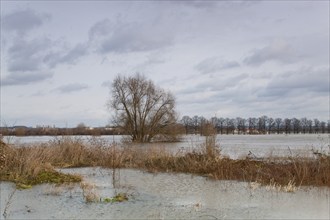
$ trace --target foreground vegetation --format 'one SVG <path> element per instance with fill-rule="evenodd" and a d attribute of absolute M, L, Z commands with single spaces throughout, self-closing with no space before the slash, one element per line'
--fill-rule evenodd
<path fill-rule="evenodd" d="M 99 166 L 107 168 L 133 168 L 145 170 L 151 172 L 176 172 L 189 173 L 206 176 L 213 179 L 222 180 L 232 180 L 254 182 L 267 185 L 272 184 L 284 185 L 293 184 L 297 186 L 305 185 L 322 186 L 330 187 L 330 154 L 322 152 L 315 152 L 315 158 L 288 157 L 284 158 L 267 158 L 260 160 L 248 157 L 236 160 L 224 157 L 216 146 L 214 136 L 206 137 L 206 143 L 197 150 L 183 153 L 179 152 L 175 154 L 167 152 L 162 148 L 134 146 L 121 147 L 115 144 L 111 144 L 101 139 L 95 138 L 91 138 L 88 142 L 84 142 L 80 139 L 67 137 L 52 140 L 47 143 L 39 144 L 32 146 L 15 146 L 1 142 L 0 157 L 0 180 L 11 181 L 16 183 L 18 187 L 25 188 L 35 184 L 46 183 L 54 183 L 77 182 L 81 181 L 81 177 L 73 175 L 59 173 L 55 168 L 94 166 Z"/>

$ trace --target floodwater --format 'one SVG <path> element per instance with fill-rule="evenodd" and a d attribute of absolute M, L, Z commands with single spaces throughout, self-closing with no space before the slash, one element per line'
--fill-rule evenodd
<path fill-rule="evenodd" d="M 129 200 L 121 203 L 107 203 L 101 202 L 87 203 L 84 198 L 82 189 L 78 184 L 58 186 L 47 184 L 35 186 L 31 189 L 21 190 L 16 190 L 11 199 L 9 197 L 16 187 L 11 183 L 0 181 L 1 197 L 0 203 L 1 219 L 6 209 L 7 219 L 171 219 L 175 218 L 186 219 L 320 219 L 330 219 L 330 189 L 317 187 L 302 187 L 294 192 L 286 192 L 266 186 L 262 187 L 254 183 L 231 181 L 220 181 L 210 180 L 205 177 L 182 174 L 175 174 L 163 173 L 153 174 L 131 169 L 120 169 L 116 171 L 116 183 L 114 188 L 113 181 L 113 174 L 111 169 L 92 168 L 76 168 L 74 169 L 62 169 L 61 172 L 82 174 L 84 182 L 92 186 L 90 192 L 102 200 L 113 197 L 117 193 L 125 193 L 129 194 Z M 314 135 L 218 135 L 216 142 L 220 147 L 222 155 L 234 158 L 245 157 L 250 151 L 258 157 L 279 156 L 313 156 L 311 149 L 329 152 L 330 148 L 330 138 L 329 134 Z M 154 143 L 141 146 L 147 148 L 156 146 L 173 152 L 182 151 L 189 151 L 197 148 L 204 143 L 205 138 L 198 135 L 187 135 L 178 143 Z M 46 142 L 55 138 L 53 137 L 11 137 L 11 143 L 24 144 Z M 121 143 L 121 136 L 102 136 L 98 138 L 111 142 Z M 91 137 L 79 137 L 87 141 Z"/>
<path fill-rule="evenodd" d="M 217 135 L 216 144 L 220 147 L 222 155 L 227 156 L 233 159 L 242 158 L 248 155 L 250 152 L 257 157 L 286 156 L 296 156 L 309 157 L 313 156 L 312 149 L 327 152 L 330 150 L 330 134 L 293 134 L 289 135 L 281 134 L 273 134 L 269 135 Z M 166 149 L 174 153 L 181 151 L 190 151 L 199 147 L 205 142 L 205 137 L 198 135 L 187 135 L 182 137 L 182 141 L 174 143 L 162 143 L 142 144 L 146 147 L 152 146 Z M 55 138 L 52 136 L 29 136 L 27 137 L 8 137 L 11 143 L 26 144 L 46 142 Z M 123 136 L 102 136 L 98 137 L 84 136 L 72 136 L 75 138 L 79 138 L 86 141 L 91 138 L 96 138 L 104 140 L 110 143 L 116 142 L 120 144 Z"/>
<path fill-rule="evenodd" d="M 129 169 L 121 169 L 116 172 L 116 189 L 112 183 L 112 170 L 97 168 L 76 168 L 74 169 L 62 169 L 61 172 L 72 173 L 80 173 L 83 177 L 84 181 L 94 186 L 93 193 L 102 199 L 112 197 L 116 193 L 127 193 L 129 201 L 110 203 L 98 202 L 88 203 L 84 200 L 82 189 L 77 185 L 59 186 L 44 184 L 25 190 L 17 190 L 8 204 L 8 197 L 14 189 L 14 185 L 6 182 L 1 182 L 1 215 L 6 207 L 7 219 L 171 219 L 175 218 L 186 219 L 318 219 L 330 219 L 330 190 L 326 188 L 302 187 L 294 192 L 286 192 L 259 186 L 253 187 L 251 183 L 231 181 L 218 181 L 210 180 L 204 177 L 185 174 L 171 174 L 165 173 L 155 174 Z"/>

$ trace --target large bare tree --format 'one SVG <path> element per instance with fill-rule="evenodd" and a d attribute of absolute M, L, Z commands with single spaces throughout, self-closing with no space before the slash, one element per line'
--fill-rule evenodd
<path fill-rule="evenodd" d="M 162 89 L 155 86 L 155 85 L 151 80 L 147 80 L 143 75 L 137 74 L 130 77 L 124 77 L 119 75 L 113 80 L 111 97 L 109 101 L 109 106 L 114 112 L 114 121 L 116 125 L 122 128 L 125 132 L 131 136 L 132 141 L 137 142 L 150 142 L 155 136 L 163 134 L 168 131 L 168 127 L 174 125 L 176 122 L 175 101 L 174 97 L 170 92 L 166 92 Z"/>

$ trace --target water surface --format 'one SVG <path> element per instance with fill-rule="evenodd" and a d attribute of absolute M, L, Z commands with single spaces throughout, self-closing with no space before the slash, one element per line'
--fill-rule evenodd
<path fill-rule="evenodd" d="M 289 135 L 281 134 L 272 134 L 270 135 L 217 135 L 216 142 L 224 155 L 234 159 L 245 157 L 251 152 L 254 156 L 259 157 L 282 156 L 299 156 L 310 157 L 314 156 L 311 149 L 328 152 L 330 151 L 330 134 L 294 134 Z M 165 149 L 175 153 L 179 151 L 190 151 L 200 147 L 205 141 L 205 137 L 198 135 L 187 135 L 182 137 L 182 141 L 175 143 L 153 143 L 140 145 L 140 147 L 156 147 Z M 46 142 L 55 138 L 52 136 L 30 136 L 26 137 L 9 137 L 11 143 L 26 144 Z M 122 144 L 121 141 L 124 136 L 102 136 L 98 137 L 84 136 L 73 136 L 73 138 L 77 138 L 87 142 L 92 138 L 101 139 L 110 143 Z"/>
<path fill-rule="evenodd" d="M 78 185 L 57 187 L 48 184 L 36 186 L 31 189 L 18 191 L 14 195 L 10 205 L 7 211 L 9 219 L 120 219 L 171 219 L 175 218 L 188 219 L 275 219 L 330 219 L 330 190 L 326 188 L 304 187 L 293 193 L 272 190 L 265 187 L 250 188 L 249 183 L 232 181 L 214 181 L 203 177 L 184 174 L 171 174 L 165 173 L 155 174 L 129 169 L 121 169 L 116 172 L 116 189 L 112 183 L 112 170 L 97 168 L 75 168 L 61 170 L 67 173 L 79 173 L 84 177 L 84 181 L 95 185 L 94 192 L 101 198 L 111 197 L 117 192 L 126 192 L 129 196 L 129 201 L 118 203 L 86 203 L 82 195 L 82 190 Z M 1 214 L 3 212 L 8 196 L 13 189 L 13 184 L 1 181 Z"/>

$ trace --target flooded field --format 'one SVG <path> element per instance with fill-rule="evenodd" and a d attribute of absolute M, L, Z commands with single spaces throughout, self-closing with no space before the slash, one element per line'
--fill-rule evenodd
<path fill-rule="evenodd" d="M 175 218 L 188 219 L 309 219 L 330 219 L 330 190 L 325 188 L 303 187 L 294 192 L 286 192 L 265 186 L 261 187 L 253 183 L 230 181 L 214 181 L 203 177 L 184 174 L 171 174 L 165 173 L 155 174 L 129 169 L 117 170 L 117 176 L 116 189 L 112 185 L 112 169 L 90 168 L 61 169 L 65 173 L 78 173 L 82 175 L 85 182 L 94 186 L 93 191 L 101 200 L 111 197 L 116 193 L 127 193 L 129 201 L 110 203 L 98 202 L 88 203 L 84 200 L 82 189 L 77 185 L 56 186 L 47 184 L 35 186 L 31 189 L 16 190 L 8 206 L 8 197 L 15 187 L 12 183 L 1 182 L 1 215 L 6 207 L 7 219 L 171 219 Z"/>
<path fill-rule="evenodd" d="M 314 149 L 322 151 L 330 151 L 330 134 L 297 134 L 293 135 L 277 134 L 272 134 L 270 135 L 218 135 L 216 141 L 221 150 L 223 155 L 227 156 L 233 159 L 244 157 L 251 152 L 257 157 L 284 156 L 301 156 L 308 157 L 313 156 L 311 149 Z M 144 144 L 140 147 L 154 147 L 163 148 L 172 152 L 175 153 L 179 151 L 190 151 L 201 146 L 205 141 L 205 137 L 198 135 L 187 135 L 182 137 L 182 141 L 174 143 L 158 143 Z M 7 137 L 11 143 L 26 144 L 46 142 L 57 137 L 49 136 L 29 136 L 27 137 Z M 85 136 L 73 136 L 74 138 L 78 138 L 87 141 L 92 138 L 96 138 L 104 140 L 110 143 L 121 143 L 123 136 L 101 136 L 97 137 Z"/>
<path fill-rule="evenodd" d="M 96 197 L 98 202 L 86 202 L 85 190 L 78 184 L 73 184 L 57 186 L 49 184 L 37 185 L 30 189 L 20 190 L 15 190 L 15 184 L 7 182 L 0 182 L 1 196 L 0 204 L 1 218 L 12 219 L 171 219 L 175 218 L 186 219 L 330 219 L 330 189 L 321 187 L 301 187 L 291 190 L 287 190 L 273 186 L 261 186 L 257 183 L 251 182 L 226 181 L 212 180 L 206 177 L 187 174 L 160 173 L 154 174 L 132 169 L 117 169 L 114 177 L 112 169 L 86 167 L 88 168 L 80 168 L 60 169 L 61 172 L 82 175 L 84 184 L 89 186 L 89 193 Z M 329 151 L 329 134 L 324 135 L 218 135 L 217 142 L 220 147 L 222 155 L 228 156 L 234 159 L 244 157 L 251 151 L 256 157 L 283 156 L 313 156 L 312 149 Z M 179 151 L 186 152 L 197 148 L 204 143 L 205 138 L 197 135 L 184 136 L 183 141 L 176 143 L 159 143 L 145 144 L 137 147 L 146 148 L 153 147 L 162 148 L 175 153 Z M 45 142 L 55 139 L 53 137 L 17 137 L 10 139 L 11 143 L 26 144 Z M 125 193 L 128 197 L 128 201 L 120 202 L 104 202 L 119 193 Z M 104 140 L 110 144 L 114 142 L 121 144 L 121 136 L 104 136 L 96 138 Z M 78 137 L 87 142 L 93 137 L 86 137 Z"/>

